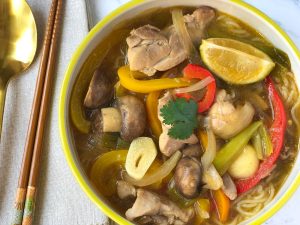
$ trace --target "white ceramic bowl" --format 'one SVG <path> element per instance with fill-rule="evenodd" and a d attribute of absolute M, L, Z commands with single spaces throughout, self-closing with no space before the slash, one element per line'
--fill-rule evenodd
<path fill-rule="evenodd" d="M 109 34 L 116 25 L 123 21 L 138 15 L 142 12 L 152 8 L 176 6 L 189 6 L 198 7 L 201 5 L 207 5 L 234 16 L 253 27 L 267 38 L 273 45 L 287 53 L 291 62 L 293 72 L 294 72 L 298 86 L 300 85 L 300 53 L 285 32 L 267 16 L 255 8 L 239 0 L 144 0 L 134 0 L 122 6 L 111 13 L 96 25 L 94 29 L 89 33 L 73 55 L 64 79 L 60 100 L 59 118 L 61 138 L 65 154 L 70 167 L 74 175 L 85 192 L 90 198 L 103 212 L 114 220 L 119 224 L 132 224 L 113 210 L 100 195 L 93 188 L 86 174 L 83 170 L 78 159 L 73 141 L 70 134 L 70 129 L 69 108 L 71 91 L 77 76 L 84 62 L 92 51 L 105 36 Z M 274 199 L 261 211 L 257 215 L 242 224 L 260 224 L 271 216 L 280 208 L 281 208 L 294 192 L 300 183 L 300 159 L 298 155 L 294 166 L 289 176 Z"/>

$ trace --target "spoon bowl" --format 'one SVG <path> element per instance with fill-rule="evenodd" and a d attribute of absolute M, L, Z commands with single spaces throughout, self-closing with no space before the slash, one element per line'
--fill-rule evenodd
<path fill-rule="evenodd" d="M 0 3 L 0 139 L 1 137 L 2 125 L 3 119 L 5 100 L 7 86 L 11 78 L 21 73 L 28 68 L 33 61 L 37 46 L 37 30 L 35 21 L 31 9 L 25 0 L 1 0 Z"/>

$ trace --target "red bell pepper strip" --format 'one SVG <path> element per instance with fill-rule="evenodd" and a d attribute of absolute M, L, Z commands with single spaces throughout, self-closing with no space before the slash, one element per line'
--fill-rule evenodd
<path fill-rule="evenodd" d="M 244 193 L 253 187 L 260 182 L 260 180 L 268 176 L 272 169 L 276 161 L 280 154 L 283 144 L 286 127 L 286 116 L 283 104 L 270 77 L 267 77 L 265 82 L 268 92 L 268 96 L 271 101 L 273 109 L 273 122 L 269 130 L 270 134 L 271 141 L 273 146 L 273 153 L 260 164 L 259 168 L 253 177 L 247 179 L 241 180 L 236 181 L 236 185 L 238 194 Z"/>
<path fill-rule="evenodd" d="M 209 109 L 213 102 L 215 97 L 216 87 L 216 83 L 214 78 L 212 74 L 207 70 L 197 65 L 193 64 L 188 64 L 183 70 L 184 77 L 190 79 L 199 79 L 201 80 L 206 78 L 209 77 L 213 78 L 213 81 L 207 85 L 206 89 L 207 89 L 205 94 L 203 98 L 199 101 L 198 102 L 198 112 L 200 113 L 205 111 Z M 185 93 L 180 93 L 182 94 L 177 94 L 178 97 L 189 99 L 193 98 L 191 94 Z"/>

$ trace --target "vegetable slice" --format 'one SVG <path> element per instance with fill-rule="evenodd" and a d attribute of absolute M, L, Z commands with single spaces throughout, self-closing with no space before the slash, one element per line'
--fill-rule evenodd
<path fill-rule="evenodd" d="M 135 179 L 140 179 L 144 176 L 154 160 L 155 160 L 157 153 L 156 147 L 152 139 L 148 137 L 140 137 L 135 139 L 131 142 L 127 156 L 125 165 L 126 171 L 128 175 Z"/>
<path fill-rule="evenodd" d="M 273 148 L 271 140 L 267 130 L 265 127 L 266 126 L 261 126 L 258 131 L 259 131 L 262 141 L 262 145 L 263 151 L 265 157 L 269 157 L 272 153 L 273 152 Z"/>
<path fill-rule="evenodd" d="M 204 171 L 205 171 L 209 168 L 213 161 L 216 155 L 216 141 L 215 136 L 212 131 L 208 129 L 207 132 L 207 141 L 206 150 L 202 156 L 201 159 L 202 166 Z M 203 144 L 204 146 L 204 143 Z"/>
<path fill-rule="evenodd" d="M 173 88 L 184 87 L 188 86 L 191 84 L 189 82 L 181 78 L 165 78 L 146 80 L 138 80 L 133 77 L 129 68 L 129 66 L 123 66 L 118 69 L 118 75 L 122 86 L 129 90 L 140 93 L 149 93 L 155 91 Z"/>
<path fill-rule="evenodd" d="M 237 190 L 234 182 L 231 177 L 228 173 L 225 173 L 222 178 L 223 180 L 223 185 L 222 190 L 227 197 L 231 200 L 232 200 L 236 199 L 237 195 Z"/>
<path fill-rule="evenodd" d="M 151 130 L 153 134 L 156 138 L 160 138 L 159 137 L 162 132 L 162 126 L 160 121 L 158 118 L 158 99 L 160 95 L 161 92 L 159 91 L 155 91 L 157 92 L 150 92 L 147 97 L 146 100 L 146 105 L 148 120 Z"/>
<path fill-rule="evenodd" d="M 191 92 L 198 91 L 204 88 L 209 84 L 215 80 L 211 77 L 207 77 L 203 79 L 204 80 L 199 81 L 196 83 L 188 87 L 177 89 L 174 90 L 174 93 L 178 94 Z"/>
<path fill-rule="evenodd" d="M 202 180 L 204 184 L 205 182 L 204 188 L 206 188 L 212 190 L 216 190 L 220 189 L 223 185 L 223 180 L 222 178 L 214 166 L 215 165 L 211 165 L 207 170 L 203 172 L 203 175 Z"/>
<path fill-rule="evenodd" d="M 273 150 L 273 148 L 271 140 L 267 130 L 266 130 L 265 126 L 261 126 L 258 130 L 254 135 L 252 139 L 253 144 L 257 154 L 258 159 L 262 160 L 266 158 L 272 154 Z"/>
<path fill-rule="evenodd" d="M 209 199 L 204 199 L 200 198 L 199 200 L 198 198 L 194 205 L 195 213 L 196 211 L 195 220 L 195 224 L 201 224 L 204 220 L 209 218 L 210 217 L 209 213 L 210 209 L 210 203 Z"/>
<path fill-rule="evenodd" d="M 286 116 L 282 100 L 280 98 L 270 77 L 268 77 L 265 81 L 268 92 L 268 96 L 271 101 L 273 109 L 273 122 L 269 130 L 270 134 L 271 141 L 273 146 L 273 153 L 266 159 L 261 163 L 258 170 L 253 177 L 246 179 L 242 180 L 238 180 L 236 183 L 237 189 L 239 194 L 246 192 L 260 182 L 260 180 L 266 177 L 271 171 L 274 165 L 280 154 L 283 145 L 284 135 L 286 128 Z"/>
<path fill-rule="evenodd" d="M 76 128 L 81 132 L 86 134 L 90 131 L 91 122 L 86 119 L 83 105 L 83 101 L 85 97 L 86 91 L 88 87 L 91 77 L 89 76 L 84 76 L 81 72 L 80 74 L 76 82 L 75 82 L 73 90 L 71 94 L 70 103 L 70 113 L 72 121 Z"/>
<path fill-rule="evenodd" d="M 212 71 L 221 78 L 226 81 L 233 84 L 248 84 L 256 82 L 265 78 L 271 72 L 275 65 L 268 55 L 254 47 L 248 44 L 238 41 L 232 39 L 218 38 L 211 38 L 206 40 L 202 40 L 200 48 L 201 57 L 204 62 L 210 69 Z"/>
<path fill-rule="evenodd" d="M 222 175 L 226 172 L 232 163 L 239 155 L 244 147 L 249 141 L 257 129 L 262 125 L 262 121 L 258 121 L 253 123 L 246 128 L 241 132 L 230 140 L 227 144 L 218 151 L 216 156 L 213 162 L 218 172 Z"/>
<path fill-rule="evenodd" d="M 213 102 L 215 97 L 216 87 L 216 83 L 214 78 L 212 74 L 207 70 L 197 65 L 191 64 L 189 64 L 184 68 L 183 73 L 185 78 L 192 79 L 200 79 L 202 80 L 207 78 L 211 78 L 212 81 L 206 86 L 206 91 L 204 97 L 199 101 L 198 102 L 198 111 L 199 113 L 204 112 L 209 109 Z M 178 97 L 182 97 L 188 99 L 194 98 L 190 95 L 191 94 L 185 93 L 181 94 L 177 94 Z"/>
<path fill-rule="evenodd" d="M 126 173 L 123 174 L 125 180 L 130 183 L 136 186 L 142 187 L 150 185 L 159 181 L 168 176 L 175 167 L 176 167 L 177 163 L 181 157 L 181 153 L 178 151 L 177 151 L 166 161 L 164 163 L 160 168 L 152 174 L 146 174 L 142 179 L 138 180 L 135 179 L 131 177 Z"/>
<path fill-rule="evenodd" d="M 124 169 L 124 165 L 128 151 L 126 150 L 118 150 L 116 151 L 111 151 L 103 154 L 97 158 L 91 169 L 90 176 L 91 180 L 104 196 L 109 196 L 113 195 L 116 191 L 116 186 L 117 178 L 118 174 L 123 167 Z"/>
<path fill-rule="evenodd" d="M 161 189 L 161 188 L 169 183 L 173 176 L 173 175 L 172 171 L 170 174 L 163 179 L 159 181 L 148 186 L 147 187 L 147 188 L 155 190 L 157 190 Z M 158 170 L 159 170 L 163 163 L 162 161 L 156 158 L 153 163 L 152 163 L 145 176 L 150 175 L 154 173 Z"/>
<path fill-rule="evenodd" d="M 230 201 L 229 199 L 220 188 L 219 190 L 213 191 L 211 191 L 212 198 L 218 215 L 219 220 L 223 223 L 225 223 L 227 220 L 229 216 L 230 206 Z"/>
<path fill-rule="evenodd" d="M 172 15 L 172 21 L 174 25 L 176 31 L 185 50 L 188 56 L 189 55 L 193 60 L 197 54 L 196 50 L 190 37 L 184 21 L 184 18 L 182 10 L 177 8 L 178 9 L 174 9 L 171 11 Z"/>
<path fill-rule="evenodd" d="M 198 137 L 203 148 L 206 149 L 208 144 L 208 139 L 207 132 L 206 132 L 203 130 L 199 130 L 198 133 Z"/>

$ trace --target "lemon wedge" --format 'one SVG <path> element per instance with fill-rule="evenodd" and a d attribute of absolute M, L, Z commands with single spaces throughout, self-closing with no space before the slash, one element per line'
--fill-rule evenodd
<path fill-rule="evenodd" d="M 203 61 L 211 71 L 224 80 L 230 83 L 235 84 L 248 84 L 256 82 L 265 78 L 272 70 L 275 66 L 275 64 L 270 57 L 263 52 L 252 46 L 236 40 L 223 38 L 209 38 L 211 39 L 202 40 L 202 43 L 200 47 L 200 51 L 201 57 Z"/>

